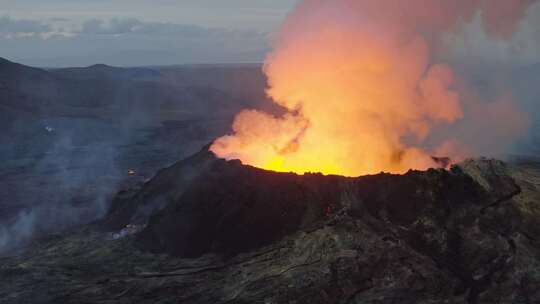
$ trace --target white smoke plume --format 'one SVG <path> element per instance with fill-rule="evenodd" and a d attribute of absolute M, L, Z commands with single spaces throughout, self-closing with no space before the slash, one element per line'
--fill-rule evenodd
<path fill-rule="evenodd" d="M 444 48 L 443 37 L 480 15 L 484 31 L 493 39 L 507 39 L 512 36 L 526 10 L 535 1 L 525 0 L 455 0 L 418 0 L 402 1 L 380 0 L 304 0 L 294 9 L 275 36 L 274 49 L 268 56 L 264 68 L 269 83 L 268 94 L 275 102 L 286 109 L 286 114 L 280 117 L 252 110 L 240 112 L 233 125 L 234 134 L 217 139 L 210 149 L 222 158 L 242 160 L 246 164 L 277 171 L 318 172 L 353 176 L 383 171 L 401 173 L 411 169 L 424 169 L 437 166 L 431 156 L 449 156 L 457 159 L 477 153 L 475 145 L 462 140 L 461 134 L 446 133 L 444 137 L 434 136 L 433 132 L 442 126 L 473 121 L 495 133 L 481 136 L 500 136 L 494 132 L 500 130 L 506 138 L 515 138 L 527 128 L 526 116 L 515 107 L 509 98 L 499 99 L 485 108 L 485 103 L 463 98 L 473 93 L 462 90 L 467 86 L 459 84 L 460 77 L 448 63 L 437 61 L 437 52 Z M 511 113 L 507 118 L 521 123 L 515 125 L 503 122 L 500 128 L 490 126 L 504 113 Z M 435 142 L 427 147 L 427 139 L 438 137 Z M 473 123 L 469 128 L 474 131 L 477 125 Z M 484 145 L 490 145 L 490 140 L 484 140 Z"/>

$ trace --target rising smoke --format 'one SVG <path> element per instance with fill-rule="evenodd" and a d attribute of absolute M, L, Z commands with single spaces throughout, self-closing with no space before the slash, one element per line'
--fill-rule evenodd
<path fill-rule="evenodd" d="M 286 109 L 286 114 L 279 117 L 253 110 L 246 110 L 238 114 L 233 125 L 234 134 L 217 139 L 211 148 L 218 156 L 230 159 L 239 159 L 248 164 L 277 171 L 320 172 L 353 176 L 384 171 L 401 173 L 409 169 L 425 169 L 437 165 L 431 156 L 449 156 L 457 160 L 465 157 L 493 151 L 502 151 L 527 129 L 527 116 L 514 105 L 511 91 L 487 101 L 472 89 L 448 63 L 438 61 L 438 53 L 444 50 L 444 37 L 477 18 L 481 19 L 483 29 L 491 39 L 510 39 L 526 10 L 535 1 L 525 0 L 461 0 L 457 1 L 435 0 L 387 1 L 376 0 L 303 0 L 288 17 L 275 38 L 273 51 L 267 58 L 264 69 L 268 77 L 268 95 L 278 104 Z"/>
<path fill-rule="evenodd" d="M 83 145 L 79 142 L 88 138 L 87 134 L 92 132 L 92 123 L 86 120 L 66 119 L 61 126 L 59 120 L 52 123 L 58 128 L 51 129 L 50 134 L 45 130 L 35 132 L 51 142 L 45 143 L 35 140 L 32 144 L 30 153 L 34 154 L 41 150 L 47 150 L 38 157 L 34 155 L 27 155 L 32 158 L 33 165 L 17 170 L 18 183 L 5 181 L 6 187 L 10 187 L 12 202 L 2 202 L 5 209 L 22 209 L 14 216 L 6 218 L 4 213 L 0 219 L 0 254 L 6 253 L 27 243 L 34 237 L 62 231 L 67 228 L 78 224 L 91 222 L 104 215 L 108 207 L 108 202 L 116 190 L 122 176 L 116 161 L 119 152 L 113 142 L 90 142 Z"/>

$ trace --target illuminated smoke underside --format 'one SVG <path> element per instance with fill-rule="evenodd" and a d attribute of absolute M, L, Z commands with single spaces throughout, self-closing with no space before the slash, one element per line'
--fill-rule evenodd
<path fill-rule="evenodd" d="M 243 163 L 274 171 L 315 172 L 353 176 L 382 172 L 401 173 L 410 169 L 424 169 L 436 166 L 431 155 L 457 157 L 455 150 L 446 149 L 457 141 L 450 137 L 430 152 L 420 147 L 434 127 L 440 124 L 452 124 L 464 117 L 459 93 L 453 89 L 455 78 L 452 68 L 444 63 L 431 62 L 434 46 L 440 45 L 440 37 L 463 22 L 467 22 L 480 12 L 486 31 L 496 40 L 510 37 L 516 24 L 531 1 L 490 0 L 482 1 L 413 0 L 407 1 L 359 0 L 305 0 L 290 14 L 277 35 L 273 51 L 267 58 L 264 69 L 269 81 L 268 95 L 289 112 L 279 117 L 253 110 L 246 110 L 238 114 L 233 125 L 234 134 L 217 139 L 210 149 L 218 156 L 229 159 L 240 159 Z"/>

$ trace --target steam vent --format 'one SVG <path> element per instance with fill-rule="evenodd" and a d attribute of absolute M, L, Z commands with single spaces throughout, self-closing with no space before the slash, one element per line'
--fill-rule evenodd
<path fill-rule="evenodd" d="M 1 298 L 14 293 L 30 302 L 89 303 L 438 303 L 536 303 L 540 300 L 540 245 L 537 240 L 540 230 L 538 176 L 524 167 L 510 167 L 498 161 L 483 159 L 466 161 L 448 170 L 410 171 L 403 175 L 382 174 L 353 178 L 315 174 L 300 175 L 267 171 L 217 158 L 206 148 L 197 154 L 160 171 L 155 177 L 139 188 L 119 193 L 108 215 L 104 220 L 57 237 L 50 237 L 37 243 L 22 257 L 5 258 L 1 261 L 0 275 L 5 279 L 0 285 Z M 33 284 L 35 288 L 25 289 L 26 284 Z"/>

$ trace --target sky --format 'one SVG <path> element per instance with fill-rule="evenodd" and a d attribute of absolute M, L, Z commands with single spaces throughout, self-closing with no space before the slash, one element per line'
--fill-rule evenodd
<path fill-rule="evenodd" d="M 282 21 L 295 4 L 296 0 L 121 0 L 0 0 L 0 57 L 35 66 L 83 66 L 99 63 L 113 64 L 119 66 L 159 65 L 199 63 L 261 62 L 268 50 L 268 36 Z"/>
<path fill-rule="evenodd" d="M 262 62 L 269 50 L 269 37 L 294 7 L 298 0 L 76 0 L 0 0 L 0 57 L 29 65 L 43 67 L 84 66 L 100 63 L 118 66 L 138 66 L 209 63 Z M 469 24 L 457 35 L 449 38 L 447 60 L 469 64 L 490 66 L 517 65 L 528 65 L 540 62 L 540 3 L 530 8 L 512 41 L 494 41 L 485 35 L 478 24 Z"/>

